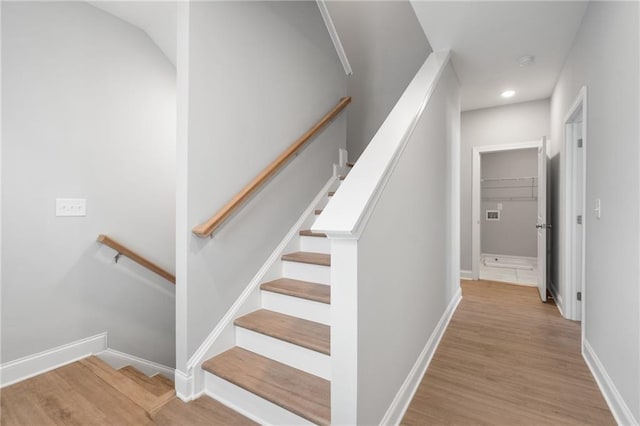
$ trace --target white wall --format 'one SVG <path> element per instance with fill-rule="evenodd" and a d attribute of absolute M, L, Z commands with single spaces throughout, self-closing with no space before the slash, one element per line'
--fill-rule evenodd
<path fill-rule="evenodd" d="M 185 368 L 188 360 L 239 296 L 276 246 L 332 174 L 332 164 L 338 162 L 338 149 L 346 144 L 346 116 L 342 115 L 317 137 L 254 197 L 220 228 L 211 239 L 201 239 L 191 235 L 191 228 L 211 216 L 346 95 L 346 77 L 315 2 L 194 2 L 189 6 L 189 57 L 188 142 L 183 166 L 187 171 L 188 184 L 180 188 L 188 197 L 186 223 L 178 232 L 188 235 L 185 283 L 178 280 L 178 286 L 184 286 L 184 294 L 178 293 L 178 309 L 185 313 L 184 330 L 177 330 L 186 340 L 178 342 L 179 368 Z M 178 68 L 183 46 L 179 44 Z"/>
<path fill-rule="evenodd" d="M 445 69 L 437 86 L 391 176 L 388 181 L 358 242 L 358 350 L 358 424 L 379 424 L 423 350 L 459 286 L 458 278 L 449 277 L 450 253 L 449 246 L 450 232 L 448 216 L 450 203 L 458 203 L 451 199 L 449 174 L 452 170 L 452 153 L 457 154 L 459 115 L 458 83 L 450 63 Z"/>
<path fill-rule="evenodd" d="M 586 284 L 583 308 L 586 312 L 584 327 L 585 337 L 617 390 L 634 417 L 636 423 L 640 421 L 640 298 L 639 258 L 640 252 L 639 169 L 638 165 L 640 132 L 638 128 L 639 106 L 639 8 L 637 2 L 591 2 L 554 91 L 551 104 L 552 120 L 552 168 L 553 180 L 560 183 L 560 191 L 556 192 L 551 214 L 557 224 L 554 233 L 556 238 L 562 235 L 565 204 L 563 162 L 564 117 L 582 86 L 587 85 L 587 131 L 586 214 L 584 220 L 586 228 Z M 562 293 L 566 288 L 562 273 L 565 269 L 555 270 L 554 279 Z M 595 219 L 593 208 L 597 198 L 602 199 L 602 218 Z M 555 262 L 562 266 L 568 264 L 561 251 L 557 251 Z M 622 419 L 622 423 L 629 423 L 630 419 Z M 565 242 L 561 241 L 560 249 L 564 248 Z"/>
<path fill-rule="evenodd" d="M 348 112 L 347 146 L 350 160 L 355 161 L 364 150 L 426 58 L 432 50 L 420 25 L 409 1 L 328 1 L 327 6 L 350 63 L 353 73 L 348 79 L 348 93 L 354 100 Z"/>
<path fill-rule="evenodd" d="M 175 69 L 142 31 L 92 6 L 79 2 L 2 2 L 2 208 L 2 361 L 5 362 L 107 331 L 111 348 L 170 366 L 174 365 L 174 286 L 125 258 L 115 265 L 112 250 L 95 243 L 99 233 L 107 233 L 172 271 L 174 261 Z M 87 216 L 79 218 L 54 217 L 56 197 L 87 198 Z"/>
<path fill-rule="evenodd" d="M 536 140 L 550 134 L 550 114 L 549 99 L 542 100 L 463 112 L 461 116 L 461 161 L 460 165 L 461 175 L 461 200 L 460 204 L 461 218 L 460 232 L 461 236 L 460 259 L 462 270 L 471 271 L 472 267 L 472 209 L 471 205 L 472 185 L 472 155 L 473 147 L 480 146 L 497 145 Z"/>
<path fill-rule="evenodd" d="M 537 234 L 535 226 L 537 222 L 537 185 L 537 179 L 525 180 L 485 181 L 481 185 L 481 253 L 531 257 L 537 257 Z M 503 151 L 481 154 L 481 179 L 495 179 L 525 177 L 537 177 L 537 149 L 523 149 L 521 150 Z M 499 203 L 501 207 L 499 221 L 486 220 L 486 210 L 497 210 Z"/>

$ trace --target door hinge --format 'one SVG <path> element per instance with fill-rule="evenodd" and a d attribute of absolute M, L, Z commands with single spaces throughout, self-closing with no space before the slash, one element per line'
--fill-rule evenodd
<path fill-rule="evenodd" d="M 580 301 L 582 300 L 582 292 L 577 292 L 577 300 Z"/>
<path fill-rule="evenodd" d="M 578 148 L 582 148 L 583 146 L 583 139 L 581 138 L 579 138 L 577 142 L 578 144 Z"/>
<path fill-rule="evenodd" d="M 581 226 L 582 222 L 582 215 L 578 215 L 577 218 L 577 224 L 580 224 Z"/>

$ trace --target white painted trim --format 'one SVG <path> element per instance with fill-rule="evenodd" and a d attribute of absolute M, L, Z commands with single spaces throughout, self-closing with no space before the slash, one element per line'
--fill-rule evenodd
<path fill-rule="evenodd" d="M 175 208 L 176 222 L 175 236 L 176 240 L 175 261 L 176 276 L 175 297 L 176 365 L 176 369 L 185 371 L 188 358 L 187 308 L 188 256 L 190 252 L 191 233 L 189 228 L 188 213 L 188 151 L 189 129 L 189 91 L 190 1 L 179 1 L 176 6 L 177 20 L 176 61 L 176 97 L 177 101 L 176 118 L 176 204 Z"/>
<path fill-rule="evenodd" d="M 283 340 L 236 326 L 236 346 L 291 367 L 322 378 L 326 380 L 331 380 L 331 363 L 330 356 Z"/>
<path fill-rule="evenodd" d="M 560 265 L 560 274 L 564 281 L 563 290 L 563 298 L 568 301 L 565 307 L 566 318 L 574 320 L 580 319 L 582 323 L 582 337 L 584 341 L 585 325 L 585 319 L 586 295 L 584 282 L 586 269 L 586 230 L 588 219 L 586 207 L 586 174 L 588 141 L 587 128 L 587 87 L 583 85 L 564 118 L 563 125 L 563 138 L 562 151 L 564 155 L 564 160 L 561 167 L 561 187 L 564 191 L 560 198 L 564 204 L 562 231 L 560 234 L 562 239 Z M 572 234 L 575 210 L 572 188 L 573 177 L 574 152 L 576 148 L 566 146 L 574 141 L 572 137 L 567 141 L 566 127 L 571 121 L 580 107 L 582 107 L 582 131 L 583 147 L 582 194 L 582 206 L 583 222 L 581 227 L 582 237 L 582 268 L 581 275 L 582 279 L 580 283 L 576 283 L 574 270 L 575 258 Z M 582 311 L 579 319 L 577 313 L 578 308 L 575 294 L 580 288 L 582 292 Z"/>
<path fill-rule="evenodd" d="M 205 394 L 246 417 L 262 425 L 311 425 L 309 421 L 261 397 L 242 388 L 219 377 L 206 372 L 205 387 Z"/>
<path fill-rule="evenodd" d="M 332 284 L 331 297 L 331 316 L 334 326 L 330 328 L 331 354 L 331 419 L 333 424 L 352 425 L 357 424 L 358 392 L 358 310 L 357 306 L 358 296 L 358 241 L 351 239 L 337 239 L 331 241 L 331 280 Z"/>
<path fill-rule="evenodd" d="M 319 9 L 330 36 L 346 75 L 352 75 L 353 73 L 345 51 L 326 4 L 325 0 L 316 0 Z"/>
<path fill-rule="evenodd" d="M 87 338 L 78 340 L 55 348 L 50 349 L 12 361 L 0 365 L 0 387 L 4 387 L 24 380 L 98 353 L 107 349 L 107 333 L 105 332 Z"/>
<path fill-rule="evenodd" d="M 555 303 L 560 313 L 563 318 L 567 318 L 567 317 L 564 312 L 564 304 L 562 296 L 559 293 L 556 285 L 552 280 L 548 280 L 548 288 L 553 297 Z"/>
<path fill-rule="evenodd" d="M 634 418 L 631 411 L 622 397 L 593 349 L 587 340 L 584 338 L 582 348 L 582 355 L 609 407 L 616 421 L 620 425 L 639 425 L 638 421 Z"/>
<path fill-rule="evenodd" d="M 189 360 L 187 364 L 188 372 L 202 364 L 207 358 L 210 349 L 225 329 L 233 326 L 233 322 L 238 315 L 241 308 L 251 295 L 259 286 L 263 281 L 264 276 L 275 263 L 280 260 L 282 254 L 290 241 L 297 237 L 300 229 L 306 220 L 310 217 L 315 215 L 314 211 L 316 207 L 326 195 L 330 188 L 338 181 L 338 177 L 332 176 L 303 213 L 252 279 L 243 292 L 208 336 Z"/>
<path fill-rule="evenodd" d="M 472 271 L 468 270 L 461 270 L 460 273 L 460 278 L 463 280 L 473 280 L 473 275 Z"/>
<path fill-rule="evenodd" d="M 395 397 L 382 420 L 380 424 L 385 425 L 399 425 L 420 384 L 435 353 L 445 331 L 462 298 L 461 290 L 459 289 L 452 298 L 413 367 Z"/>
<path fill-rule="evenodd" d="M 542 147 L 541 140 L 506 144 L 474 147 L 472 151 L 472 276 L 474 280 L 479 279 L 479 272 L 481 248 L 480 243 L 480 223 L 481 213 L 480 202 L 481 154 L 496 152 L 536 148 Z"/>
<path fill-rule="evenodd" d="M 384 188 L 414 131 L 421 116 L 438 84 L 440 78 L 450 59 L 450 51 L 431 53 L 383 123 L 354 166 L 346 179 L 311 228 L 315 232 L 326 233 L 331 239 L 358 239 L 367 223 Z"/>
<path fill-rule="evenodd" d="M 185 402 L 189 402 L 198 398 L 203 394 L 203 391 L 195 392 L 194 387 L 195 382 L 193 373 L 189 374 L 186 374 L 178 370 L 175 370 L 174 375 L 174 379 L 176 394 L 176 396 Z M 204 374 L 201 371 L 200 374 Z"/>
<path fill-rule="evenodd" d="M 161 364 L 115 350 L 107 348 L 107 349 L 95 355 L 115 369 L 118 369 L 128 365 L 132 366 L 146 375 L 149 376 L 160 374 L 169 379 L 174 380 L 174 369 Z"/>

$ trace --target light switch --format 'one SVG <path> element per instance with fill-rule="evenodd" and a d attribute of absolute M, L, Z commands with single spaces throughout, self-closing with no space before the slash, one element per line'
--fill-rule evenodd
<path fill-rule="evenodd" d="M 595 208 L 594 208 L 596 220 L 601 218 L 601 201 L 599 198 L 595 200 Z"/>
<path fill-rule="evenodd" d="M 56 198 L 56 216 L 60 217 L 63 216 L 86 216 L 86 199 L 70 199 Z"/>
<path fill-rule="evenodd" d="M 503 204 L 501 203 L 497 203 L 497 210 L 502 210 L 503 208 Z"/>

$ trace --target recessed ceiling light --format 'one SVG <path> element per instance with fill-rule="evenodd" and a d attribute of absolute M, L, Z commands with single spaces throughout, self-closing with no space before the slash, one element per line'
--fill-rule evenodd
<path fill-rule="evenodd" d="M 503 92 L 502 91 L 501 96 L 504 98 L 510 98 L 514 96 L 515 95 L 515 91 L 513 90 L 507 90 Z"/>

